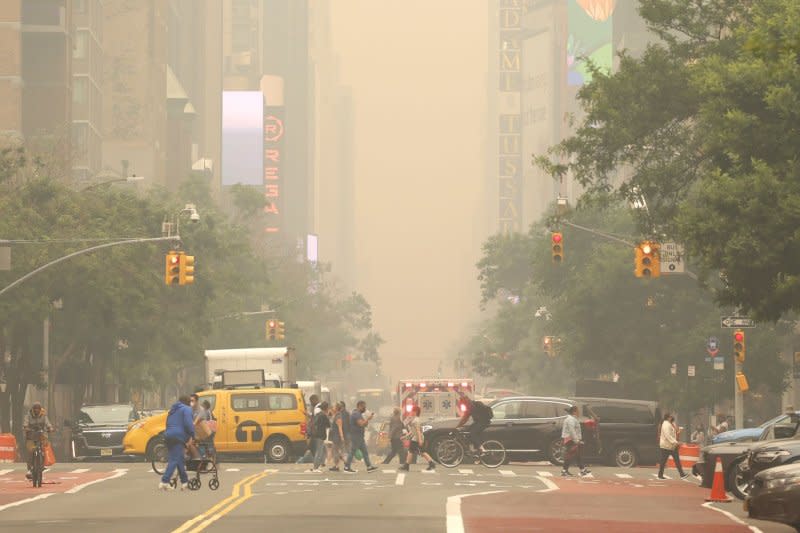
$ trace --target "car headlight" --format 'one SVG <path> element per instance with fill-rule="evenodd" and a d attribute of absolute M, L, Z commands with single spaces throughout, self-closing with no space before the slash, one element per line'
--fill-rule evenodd
<path fill-rule="evenodd" d="M 144 426 L 144 421 L 140 421 L 136 422 L 129 427 L 129 431 L 131 431 L 139 429 Z"/>
<path fill-rule="evenodd" d="M 800 475 L 794 475 L 796 476 L 787 477 L 783 478 L 773 479 L 765 481 L 764 486 L 767 489 L 774 489 L 781 488 L 797 484 L 800 484 Z"/>
<path fill-rule="evenodd" d="M 431 425 L 423 425 L 421 428 L 423 433 L 424 433 L 432 429 L 434 427 Z"/>
<path fill-rule="evenodd" d="M 765 451 L 759 452 L 755 454 L 755 460 L 759 462 L 771 462 L 775 460 L 780 457 L 784 457 L 790 455 L 790 452 L 786 450 L 776 450 L 774 451 Z"/>

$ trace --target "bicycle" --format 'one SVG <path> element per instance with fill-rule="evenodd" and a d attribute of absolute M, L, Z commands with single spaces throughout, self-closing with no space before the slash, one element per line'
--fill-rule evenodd
<path fill-rule="evenodd" d="M 34 488 L 38 488 L 42 486 L 42 482 L 44 467 L 44 452 L 42 444 L 44 432 L 40 430 L 31 431 L 32 436 L 31 440 L 33 440 L 35 444 L 33 449 L 31 452 L 31 480 Z"/>
<path fill-rule="evenodd" d="M 467 456 L 489 468 L 496 468 L 504 464 L 506 459 L 506 450 L 503 444 L 496 440 L 485 440 L 481 446 L 482 450 L 475 452 L 471 451 L 467 431 L 459 430 L 451 433 L 446 437 L 437 441 L 434 451 L 438 462 L 446 468 L 454 468 L 462 464 Z"/>

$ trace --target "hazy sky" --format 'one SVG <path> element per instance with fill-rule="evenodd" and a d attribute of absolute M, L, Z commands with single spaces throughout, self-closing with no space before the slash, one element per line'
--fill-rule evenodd
<path fill-rule="evenodd" d="M 485 83 L 487 59 L 487 6 L 484 0 L 336 0 L 332 3 L 332 27 L 334 46 L 341 59 L 341 81 L 354 87 L 356 171 L 357 287 L 373 305 L 375 325 L 388 342 L 382 349 L 385 371 L 396 379 L 433 375 L 441 359 L 464 339 L 476 315 L 479 296 L 474 265 L 479 257 L 480 240 L 486 233 L 482 199 L 484 174 L 481 125 L 485 115 Z M 452 367 L 444 365 L 445 375 L 452 375 Z"/>

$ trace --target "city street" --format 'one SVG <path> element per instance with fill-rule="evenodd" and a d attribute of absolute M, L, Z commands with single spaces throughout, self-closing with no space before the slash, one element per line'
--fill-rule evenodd
<path fill-rule="evenodd" d="M 586 531 L 600 529 L 616 531 L 789 532 L 793 528 L 745 518 L 740 501 L 704 506 L 707 491 L 698 487 L 695 480 L 680 481 L 673 471 L 668 480 L 656 480 L 654 468 L 619 469 L 599 466 L 586 478 L 560 478 L 558 468 L 544 463 L 510 464 L 495 470 L 473 465 L 451 470 L 440 468 L 430 473 L 422 471 L 423 465 L 414 465 L 409 473 L 398 472 L 396 463 L 368 474 L 362 469 L 356 474 L 306 472 L 308 465 L 269 465 L 231 462 L 220 466 L 220 488 L 213 492 L 208 487 L 209 475 L 203 475 L 200 491 L 157 491 L 158 479 L 147 464 L 137 463 L 86 463 L 58 464 L 46 473 L 43 489 L 33 489 L 24 480 L 24 465 L 12 464 L 0 470 L 0 530 L 9 531 L 140 532 L 144 527 L 153 532 L 238 531 L 263 530 L 317 532 L 349 531 L 414 532 Z"/>

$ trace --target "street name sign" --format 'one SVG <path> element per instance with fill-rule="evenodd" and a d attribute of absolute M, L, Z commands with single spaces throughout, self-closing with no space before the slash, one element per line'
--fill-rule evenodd
<path fill-rule="evenodd" d="M 720 318 L 722 328 L 755 328 L 756 326 L 755 321 L 752 319 L 747 317 L 729 316 L 725 316 Z"/>
<path fill-rule="evenodd" d="M 684 255 L 684 247 L 674 242 L 666 242 L 661 244 L 659 251 L 660 261 L 660 272 L 662 275 L 669 274 L 677 274 L 685 272 Z"/>

